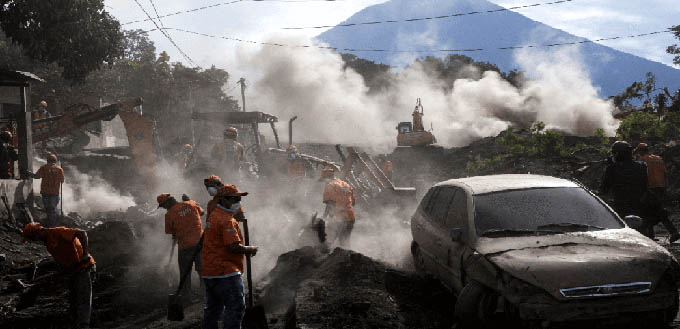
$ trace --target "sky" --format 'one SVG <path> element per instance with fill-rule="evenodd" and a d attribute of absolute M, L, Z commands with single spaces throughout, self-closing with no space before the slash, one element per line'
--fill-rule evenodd
<path fill-rule="evenodd" d="M 217 6 L 206 9 L 161 18 L 162 27 L 177 28 L 214 35 L 233 37 L 247 40 L 260 41 L 273 37 L 304 36 L 313 37 L 324 30 L 309 30 L 293 31 L 280 29 L 289 26 L 330 25 L 339 23 L 366 7 L 385 2 L 386 0 L 339 0 L 334 1 L 300 0 L 240 1 L 228 0 L 153 0 L 158 14 L 163 15 L 213 5 Z M 680 7 L 675 0 L 574 0 L 568 3 L 516 10 L 527 17 L 578 36 L 594 39 L 658 31 L 674 25 L 680 25 Z M 237 47 L 261 47 L 257 45 L 194 35 L 178 31 L 167 31 L 171 38 L 194 62 L 205 68 L 213 65 L 238 75 L 234 58 Z M 672 66 L 672 57 L 665 52 L 667 46 L 679 42 L 670 33 L 648 37 L 607 41 L 603 45 Z M 154 18 L 156 14 L 150 0 L 105 0 L 106 8 L 122 23 L 124 29 L 155 29 L 155 25 L 150 21 L 128 24 L 124 23 L 147 18 L 138 3 Z M 167 51 L 173 61 L 188 62 L 159 31 L 148 33 L 158 49 Z M 490 0 L 495 3 L 505 7 L 546 2 L 550 0 Z"/>

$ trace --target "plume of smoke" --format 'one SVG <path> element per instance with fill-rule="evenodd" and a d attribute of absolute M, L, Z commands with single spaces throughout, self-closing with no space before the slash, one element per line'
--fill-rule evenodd
<path fill-rule="evenodd" d="M 63 185 L 63 205 L 64 213 L 76 212 L 82 216 L 87 216 L 101 212 L 118 211 L 124 211 L 136 205 L 132 196 L 128 194 L 124 194 L 117 190 L 109 183 L 100 177 L 87 175 L 79 171 L 74 167 L 70 167 L 65 169 L 65 181 Z M 36 192 L 40 191 L 41 180 L 37 179 L 33 181 L 33 188 Z M 38 163 L 43 160 L 34 159 L 34 163 Z"/>
<path fill-rule="evenodd" d="M 440 143 L 445 146 L 463 146 L 478 138 L 495 135 L 512 124 L 533 119 L 545 122 L 548 127 L 580 135 L 588 135 L 598 128 L 603 128 L 607 134 L 613 134 L 617 124 L 612 115 L 614 108 L 610 103 L 598 98 L 596 90 L 578 59 L 578 48 L 570 48 L 558 53 L 522 52 L 516 60 L 533 80 L 518 88 L 510 84 L 494 71 L 476 72 L 475 68 L 470 68 L 464 77 L 454 81 L 453 86 L 448 86 L 427 71 L 420 63 L 416 63 L 399 72 L 391 74 L 392 88 L 369 95 L 362 77 L 351 69 L 345 69 L 341 56 L 329 50 L 266 47 L 251 53 L 242 48 L 236 54 L 242 66 L 251 67 L 252 97 L 255 108 L 265 109 L 285 119 L 297 115 L 296 136 L 302 136 L 302 141 L 363 145 L 383 151 L 395 146 L 396 122 L 408 121 L 416 98 L 422 98 L 425 108 L 425 124 L 432 123 Z M 305 43 L 299 40 L 288 40 L 293 43 Z"/>

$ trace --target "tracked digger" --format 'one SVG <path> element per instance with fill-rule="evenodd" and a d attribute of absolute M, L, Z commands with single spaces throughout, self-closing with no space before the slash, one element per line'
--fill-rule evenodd
<path fill-rule="evenodd" d="M 431 131 L 426 131 L 423 122 L 424 110 L 420 98 L 418 98 L 414 111 L 412 114 L 413 119 L 412 122 L 400 122 L 396 128 L 398 132 L 397 139 L 397 145 L 400 147 L 421 147 L 435 144 L 437 141 L 435 137 Z"/>

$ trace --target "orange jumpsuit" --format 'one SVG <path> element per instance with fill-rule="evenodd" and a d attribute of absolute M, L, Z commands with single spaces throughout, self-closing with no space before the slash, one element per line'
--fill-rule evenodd
<path fill-rule="evenodd" d="M 50 195 L 60 195 L 60 187 L 64 180 L 64 172 L 62 168 L 55 164 L 48 163 L 40 167 L 34 176 L 37 178 L 42 179 L 41 184 L 41 189 L 40 193 Z"/>
<path fill-rule="evenodd" d="M 647 165 L 648 169 L 648 184 L 649 188 L 665 188 L 665 175 L 667 171 L 664 162 L 662 158 L 656 155 L 651 154 L 647 154 L 640 157 L 640 161 L 644 161 Z"/>
<path fill-rule="evenodd" d="M 323 202 L 331 201 L 333 202 L 333 206 L 331 210 L 331 215 L 336 218 L 346 221 L 355 221 L 355 216 L 353 204 L 354 204 L 356 200 L 354 194 L 353 188 L 347 183 L 337 178 L 335 178 L 328 183 L 325 187 L 323 195 Z"/>
<path fill-rule="evenodd" d="M 232 253 L 228 246 L 234 243 L 238 243 L 243 244 L 243 239 L 238 223 L 230 213 L 219 207 L 217 207 L 211 214 L 207 222 L 202 251 L 202 261 L 203 265 L 201 274 L 203 278 L 223 278 L 236 275 L 241 275 L 244 271 L 244 263 L 245 255 Z"/>
<path fill-rule="evenodd" d="M 167 212 L 165 216 L 165 230 L 166 234 L 173 234 L 176 238 L 178 242 L 178 249 L 181 250 L 198 245 L 202 231 L 202 226 L 200 216 L 204 213 L 203 209 L 192 200 L 175 203 Z"/>

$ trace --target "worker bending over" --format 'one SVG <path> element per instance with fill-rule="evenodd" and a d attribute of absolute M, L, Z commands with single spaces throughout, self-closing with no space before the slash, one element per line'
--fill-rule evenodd
<path fill-rule="evenodd" d="M 178 202 L 174 197 L 169 194 L 162 194 L 157 197 L 157 201 L 160 207 L 167 209 L 165 217 L 165 230 L 166 234 L 172 234 L 173 238 L 178 244 L 178 263 L 180 275 L 180 279 L 186 275 L 188 276 L 180 294 L 188 301 L 191 297 L 191 277 L 190 272 L 193 266 L 200 277 L 201 271 L 201 258 L 197 256 L 192 258 L 201 247 L 198 243 L 203 232 L 200 217 L 204 212 L 203 210 L 195 201 L 189 200 Z"/>
<path fill-rule="evenodd" d="M 323 168 L 320 179 L 326 182 L 323 194 L 323 201 L 326 205 L 326 209 L 324 213 L 324 218 L 329 218 L 330 225 L 335 227 L 336 236 L 341 246 L 349 247 L 349 239 L 354 226 L 355 218 L 354 205 L 356 201 L 353 189 L 348 183 L 336 178 L 334 169 L 330 168 Z M 328 240 L 329 245 L 334 242 L 335 238 Z"/>
<path fill-rule="evenodd" d="M 24 243 L 29 240 L 45 242 L 47 250 L 62 268 L 62 273 L 68 275 L 69 297 L 69 314 L 73 328 L 89 328 L 92 305 L 92 288 L 91 273 L 94 272 L 95 262 L 88 252 L 88 238 L 85 231 L 66 227 L 44 228 L 38 223 L 29 223 L 23 228 Z"/>
<path fill-rule="evenodd" d="M 215 196 L 217 203 L 215 210 L 211 213 L 206 225 L 202 252 L 203 266 L 202 273 L 206 294 L 206 305 L 204 310 L 203 329 L 217 329 L 218 319 L 223 315 L 224 329 L 240 329 L 245 312 L 245 289 L 242 278 L 244 270 L 244 255 L 255 256 L 258 250 L 256 246 L 244 246 L 243 238 L 237 221 L 233 216 L 241 211 L 240 201 L 242 197 L 248 195 L 247 191 L 241 193 L 235 185 L 230 184 L 219 187 Z"/>
<path fill-rule="evenodd" d="M 41 166 L 35 174 L 29 172 L 28 174 L 34 178 L 41 179 L 40 192 L 47 215 L 47 227 L 55 227 L 57 224 L 57 215 L 56 211 L 60 198 L 60 188 L 64 181 L 64 172 L 62 168 L 57 165 L 57 156 L 54 154 L 50 154 L 47 158 L 47 164 Z"/>

